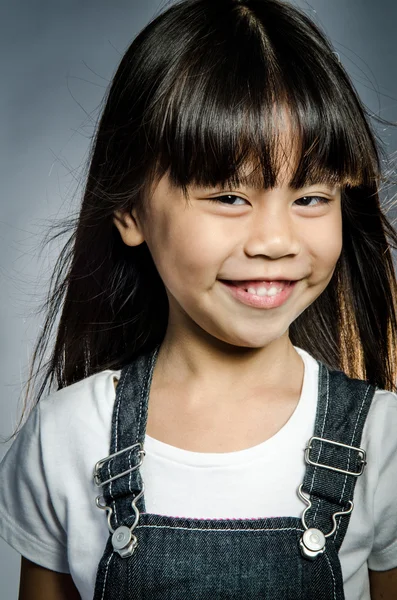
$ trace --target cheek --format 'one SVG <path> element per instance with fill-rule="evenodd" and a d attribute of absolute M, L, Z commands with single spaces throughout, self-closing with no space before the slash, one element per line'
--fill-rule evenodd
<path fill-rule="evenodd" d="M 200 282 L 211 281 L 216 274 L 223 259 L 222 249 L 224 249 L 221 236 L 209 219 L 195 219 L 185 214 L 181 216 L 172 215 L 168 217 L 164 215 L 156 219 L 155 223 L 146 239 L 148 246 L 160 275 L 165 285 L 172 291 L 181 285 L 186 286 L 186 282 L 192 285 Z"/>
<path fill-rule="evenodd" d="M 336 215 L 331 219 L 327 220 L 327 222 L 319 223 L 311 228 L 310 243 L 310 248 L 311 254 L 318 268 L 318 271 L 324 274 L 334 269 L 342 250 L 342 223 L 340 215 Z"/>

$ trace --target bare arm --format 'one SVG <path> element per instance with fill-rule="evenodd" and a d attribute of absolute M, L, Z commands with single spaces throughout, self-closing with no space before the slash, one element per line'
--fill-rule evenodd
<path fill-rule="evenodd" d="M 397 568 L 385 571 L 373 571 L 369 570 L 370 589 L 371 595 L 371 600 L 395 600 L 397 597 Z"/>
<path fill-rule="evenodd" d="M 72 577 L 68 574 L 52 571 L 36 564 L 22 556 L 21 557 L 20 586 L 18 600 L 82 600 L 73 582 Z"/>

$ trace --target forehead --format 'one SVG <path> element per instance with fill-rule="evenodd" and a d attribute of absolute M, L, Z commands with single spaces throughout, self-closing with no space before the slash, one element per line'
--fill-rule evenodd
<path fill-rule="evenodd" d="M 273 134 L 274 138 L 272 146 L 273 150 L 272 160 L 276 168 L 277 175 L 273 188 L 284 188 L 294 190 L 306 188 L 316 185 L 335 191 L 340 187 L 326 171 L 316 173 L 309 170 L 303 184 L 299 186 L 294 183 L 294 176 L 302 159 L 302 147 L 303 143 L 299 132 L 290 117 L 288 109 L 284 106 L 274 105 L 272 116 L 274 124 Z M 262 164 L 257 160 L 249 159 L 240 166 L 237 177 L 239 186 L 259 191 L 264 190 Z M 228 182 L 213 187 L 229 188 Z"/>
<path fill-rule="evenodd" d="M 327 187 L 336 187 L 332 175 L 324 169 L 312 169 L 309 160 L 306 176 L 298 182 L 293 181 L 303 158 L 310 157 L 311 150 L 315 148 L 318 139 L 314 139 L 310 148 L 306 148 L 302 132 L 298 129 L 296 120 L 291 118 L 289 107 L 284 104 L 274 103 L 272 111 L 272 118 L 273 127 L 271 133 L 273 139 L 269 146 L 272 150 L 272 161 L 276 175 L 273 187 L 297 189 L 321 184 Z M 263 177 L 261 171 L 261 165 L 250 162 L 244 165 L 242 171 L 242 182 L 248 187 L 263 189 Z"/>
<path fill-rule="evenodd" d="M 329 168 L 319 137 L 313 130 L 308 141 L 307 133 L 301 129 L 298 121 L 291 114 L 290 107 L 284 103 L 273 103 L 272 109 L 263 120 L 262 130 L 259 135 L 257 129 L 251 145 L 246 135 L 234 145 L 234 152 L 230 153 L 230 148 L 220 146 L 217 155 L 210 158 L 211 152 L 202 152 L 196 147 L 195 159 L 185 171 L 181 169 L 184 156 L 179 157 L 162 168 L 159 163 L 152 181 L 150 195 L 156 190 L 165 194 L 168 186 L 174 194 L 180 190 L 187 200 L 191 191 L 198 188 L 212 191 L 243 187 L 261 191 L 276 188 L 299 190 L 305 189 L 315 185 L 324 187 L 328 190 L 336 190 L 350 183 L 345 177 Z M 228 155 L 228 167 L 218 168 Z M 178 172 L 184 173 L 183 177 L 176 174 L 175 168 Z"/>

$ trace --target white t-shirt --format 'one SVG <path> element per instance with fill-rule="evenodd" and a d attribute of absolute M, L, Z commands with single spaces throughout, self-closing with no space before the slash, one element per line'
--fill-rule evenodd
<path fill-rule="evenodd" d="M 0 465 L 0 534 L 13 548 L 32 561 L 52 570 L 71 574 L 82 600 L 92 600 L 97 570 L 109 534 L 105 512 L 96 506 L 95 499 L 101 492 L 92 479 L 95 462 L 109 454 L 112 414 L 115 397 L 113 377 L 119 378 L 121 371 L 105 370 L 44 397 L 35 407 Z M 304 475 L 304 447 L 313 433 L 317 400 L 318 364 L 307 352 L 297 348 L 304 361 L 305 369 L 301 398 L 289 421 L 271 438 L 260 444 L 242 451 L 223 453 L 197 453 L 176 448 L 147 436 L 145 440 L 146 455 L 141 470 L 145 486 L 146 512 L 175 516 L 219 518 L 249 518 L 279 516 L 300 517 L 305 506 L 296 493 Z M 384 570 L 397 567 L 397 394 L 377 389 L 365 424 L 361 446 L 366 449 L 368 464 L 363 475 L 357 479 L 354 498 L 355 505 L 340 553 L 346 600 L 370 600 L 367 569 Z"/>

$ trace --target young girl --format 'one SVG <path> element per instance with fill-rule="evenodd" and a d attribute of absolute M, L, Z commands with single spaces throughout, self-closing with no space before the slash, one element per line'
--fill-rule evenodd
<path fill-rule="evenodd" d="M 377 142 L 364 109 L 332 47 L 314 23 L 296 8 L 276 0 L 185 0 L 172 5 L 139 34 L 125 54 L 112 82 L 93 146 L 87 183 L 78 224 L 57 266 L 47 320 L 33 360 L 42 352 L 61 304 L 62 308 L 53 355 L 35 405 L 0 467 L 0 535 L 22 555 L 20 600 L 183 599 L 360 600 L 397 598 L 397 507 L 396 282 L 390 249 L 397 244 L 397 236 L 380 208 L 381 161 Z M 58 388 L 42 399 L 45 383 L 56 380 Z"/>

